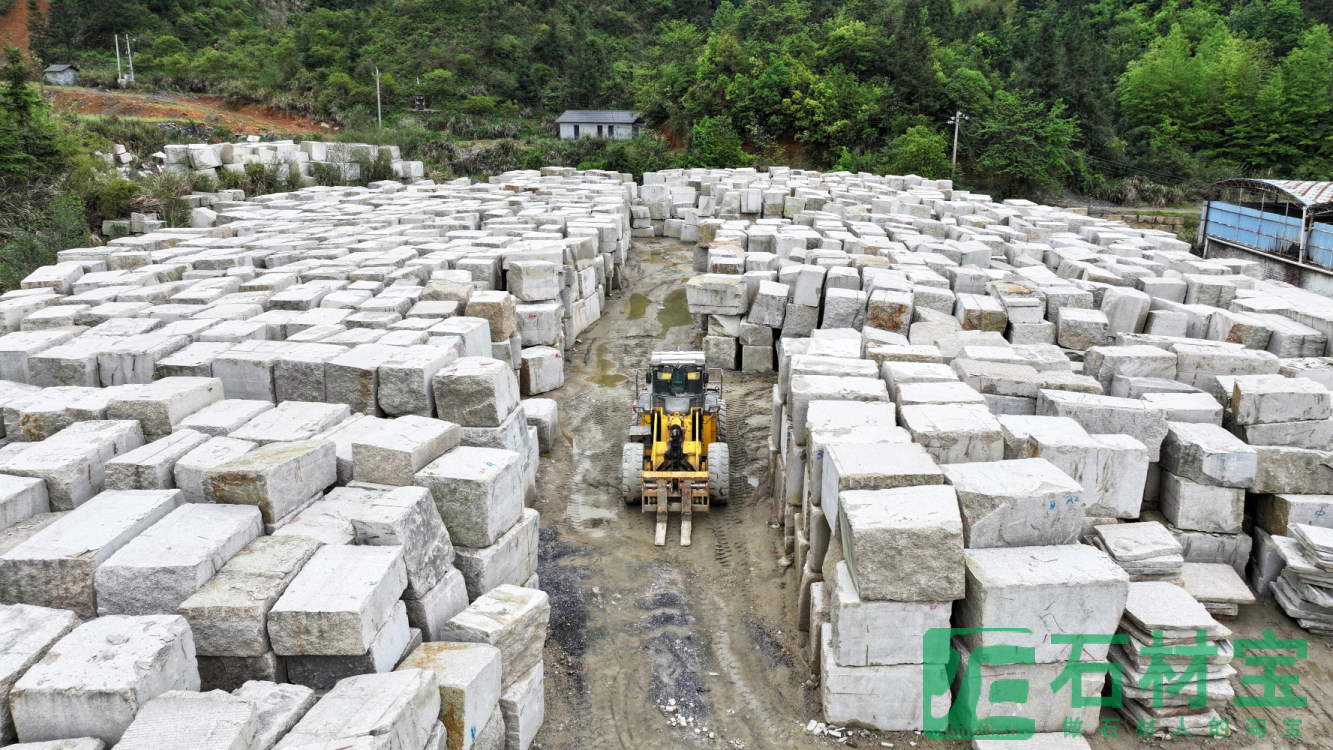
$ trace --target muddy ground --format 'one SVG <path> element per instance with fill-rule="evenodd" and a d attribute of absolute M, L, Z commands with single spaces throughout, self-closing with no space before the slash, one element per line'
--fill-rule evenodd
<path fill-rule="evenodd" d="M 538 509 L 542 515 L 539 577 L 553 607 L 546 651 L 546 720 L 535 744 L 545 750 L 696 748 L 968 747 L 964 742 L 932 742 L 915 733 L 880 733 L 854 730 L 844 742 L 807 733 L 805 724 L 822 716 L 795 618 L 796 572 L 779 564 L 779 534 L 773 526 L 768 459 L 769 402 L 774 376 L 727 373 L 723 391 L 728 403 L 733 489 L 730 505 L 695 519 L 692 547 L 679 547 L 679 521 L 673 518 L 666 548 L 653 546 L 654 519 L 623 503 L 619 493 L 620 452 L 631 413 L 633 379 L 642 376 L 652 350 L 697 348 L 697 334 L 685 305 L 683 281 L 691 275 L 692 248 L 669 239 L 636 242 L 630 257 L 630 288 L 612 298 L 602 316 L 568 355 L 565 387 L 549 395 L 559 401 L 562 437 L 540 469 Z M 1190 744 L 1213 747 L 1333 747 L 1331 651 L 1326 640 L 1311 639 L 1307 658 L 1298 662 L 1299 694 L 1309 696 L 1309 708 L 1227 709 L 1224 715 L 1241 730 L 1226 740 L 1143 741 L 1122 721 L 1116 738 L 1089 737 L 1094 749 Z M 1268 601 L 1249 608 L 1229 625 L 1238 637 L 1256 637 L 1269 626 L 1283 639 L 1306 635 Z M 1251 715 L 1268 717 L 1267 738 L 1245 738 L 1244 718 Z M 1301 718 L 1301 738 L 1283 738 L 1282 720 Z M 1243 674 L 1259 674 L 1258 668 L 1238 666 Z M 1256 693 L 1233 680 L 1241 694 Z"/>

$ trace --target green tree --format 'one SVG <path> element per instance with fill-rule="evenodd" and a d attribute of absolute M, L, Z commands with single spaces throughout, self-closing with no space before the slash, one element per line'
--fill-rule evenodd
<path fill-rule="evenodd" d="M 913 126 L 897 139 L 893 146 L 893 159 L 889 169 L 895 174 L 913 174 L 929 179 L 942 179 L 950 176 L 952 166 L 947 152 L 948 144 L 946 137 L 926 126 Z"/>
<path fill-rule="evenodd" d="M 1066 107 L 1060 102 L 1049 105 L 1002 90 L 996 93 L 992 106 L 985 117 L 971 122 L 970 133 L 980 152 L 976 163 L 988 184 L 1003 197 L 1023 195 L 1043 197 L 1057 193 L 1062 188 L 1062 180 L 1072 172 L 1071 165 L 1076 156 L 1071 148 L 1079 130 L 1073 120 L 1063 116 Z"/>
<path fill-rule="evenodd" d="M 703 117 L 696 122 L 691 132 L 688 149 L 681 159 L 681 166 L 688 168 L 702 167 L 707 168 L 722 168 L 748 166 L 753 159 L 743 151 L 741 141 L 729 122 L 723 118 Z"/>

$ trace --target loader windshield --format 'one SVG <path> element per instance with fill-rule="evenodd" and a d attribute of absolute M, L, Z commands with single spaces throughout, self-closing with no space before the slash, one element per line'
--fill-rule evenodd
<path fill-rule="evenodd" d="M 653 374 L 653 394 L 663 396 L 689 396 L 703 394 L 704 376 L 702 367 L 690 365 L 677 366 L 663 365 L 655 368 Z"/>

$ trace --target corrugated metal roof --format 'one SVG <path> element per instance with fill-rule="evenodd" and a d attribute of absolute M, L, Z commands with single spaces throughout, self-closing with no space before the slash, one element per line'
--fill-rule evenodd
<path fill-rule="evenodd" d="M 567 110 L 557 119 L 557 123 L 622 124 L 632 124 L 640 119 L 639 112 L 627 110 Z"/>
<path fill-rule="evenodd" d="M 1333 182 L 1237 178 L 1215 182 L 1214 188 L 1225 188 L 1229 187 L 1276 191 L 1308 210 L 1312 209 L 1318 212 L 1333 210 Z"/>

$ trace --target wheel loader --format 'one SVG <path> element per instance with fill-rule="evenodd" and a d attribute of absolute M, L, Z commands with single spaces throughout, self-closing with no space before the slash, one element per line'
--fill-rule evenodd
<path fill-rule="evenodd" d="M 722 395 L 721 370 L 714 368 L 715 378 L 706 366 L 703 352 L 653 352 L 647 374 L 635 387 L 634 420 L 622 453 L 622 491 L 627 504 L 640 503 L 643 513 L 656 513 L 655 545 L 665 546 L 669 513 L 681 513 L 681 546 L 691 545 L 692 513 L 710 511 L 713 506 L 725 505 L 730 495 L 729 451 L 726 441 L 726 411 Z"/>

